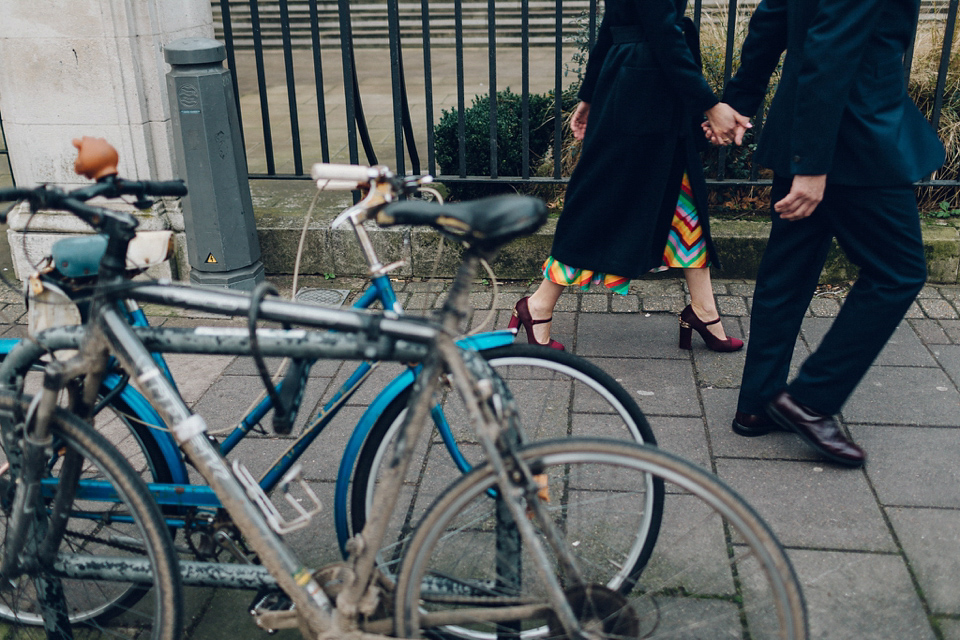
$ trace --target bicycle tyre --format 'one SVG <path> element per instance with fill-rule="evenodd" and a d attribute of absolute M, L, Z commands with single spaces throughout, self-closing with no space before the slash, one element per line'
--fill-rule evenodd
<path fill-rule="evenodd" d="M 585 431 L 600 429 L 603 435 L 643 444 L 656 445 L 655 437 L 644 415 L 628 392 L 607 373 L 583 358 L 573 354 L 534 345 L 514 344 L 479 352 L 506 382 L 514 396 L 520 412 L 520 423 L 528 441 L 567 437 Z M 376 478 L 402 422 L 410 395 L 409 389 L 394 399 L 378 419 L 366 439 L 356 465 L 351 488 L 350 513 L 353 533 L 361 531 L 372 501 Z M 648 507 L 645 511 L 646 519 L 639 524 L 638 533 L 647 539 L 632 569 L 623 576 L 622 583 L 642 569 L 655 543 L 664 500 L 662 483 L 651 477 L 647 483 Z M 421 453 L 420 466 L 411 473 L 418 478 L 429 474 L 431 486 L 439 491 L 467 469 L 461 464 L 457 468 L 441 467 L 430 458 L 433 447 L 447 450 L 436 429 L 426 451 Z M 436 498 L 436 494 L 421 495 L 411 496 L 403 522 L 395 523 L 391 536 L 393 549 L 400 549 L 422 507 Z M 455 438 L 461 449 L 470 446 L 475 437 L 469 427 L 456 428 Z M 381 567 L 397 562 L 399 555 L 395 552 L 392 558 L 381 558 Z M 556 396 L 569 389 L 569 401 L 555 402 Z M 541 408 L 530 412 L 531 405 L 541 401 Z M 447 471 L 445 484 L 438 479 Z M 414 485 L 418 481 L 412 477 L 409 484 Z M 449 462 L 449 456 L 443 455 L 444 462 Z"/>
<path fill-rule="evenodd" d="M 569 542 L 589 587 L 566 589 L 567 600 L 595 636 L 620 635 L 631 637 L 732 637 L 805 639 L 808 633 L 804 597 L 789 559 L 770 529 L 749 505 L 717 477 L 673 455 L 654 448 L 606 440 L 573 438 L 529 445 L 520 451 L 520 457 L 550 479 L 548 507 Z M 498 562 L 491 490 L 497 482 L 489 465 L 480 466 L 447 489 L 422 520 L 404 555 L 397 583 L 395 629 L 399 637 L 414 638 L 424 635 L 490 640 L 505 634 L 517 638 L 563 637 L 548 609 L 528 619 L 487 622 L 496 606 L 545 602 L 528 555 L 506 559 L 507 567 L 521 566 L 522 575 L 511 580 L 493 570 Z M 655 552 L 632 590 L 620 595 L 606 587 L 604 558 L 614 564 L 619 551 L 611 536 L 629 539 L 622 521 L 631 517 L 632 491 L 631 475 L 641 473 L 664 479 L 670 497 Z M 466 619 L 433 618 L 444 625 L 423 629 L 420 622 L 440 612 Z M 696 530 L 689 534 L 679 531 L 688 525 Z M 512 582 L 510 590 L 499 587 L 504 582 Z"/>
<path fill-rule="evenodd" d="M 107 481 L 119 498 L 117 502 L 77 498 L 58 554 L 61 559 L 70 554 L 144 558 L 149 560 L 153 584 L 146 586 L 106 580 L 61 579 L 66 595 L 71 626 L 81 625 L 114 637 L 147 637 L 162 640 L 179 638 L 182 628 L 182 598 L 178 560 L 169 532 L 158 507 L 140 476 L 121 453 L 100 434 L 68 411 L 57 410 L 50 423 L 57 458 L 50 462 L 48 473 L 54 477 L 66 450 L 72 450 L 84 457 L 83 479 Z M 14 590 L 0 590 L 0 611 L 6 620 L 19 625 L 34 626 L 43 624 L 30 580 L 22 580 Z M 30 398 L 0 391 L 0 415 L 21 416 L 26 413 Z M 6 539 L 7 502 L 0 511 L 2 536 Z M 47 579 L 54 576 L 50 568 L 43 568 Z M 144 598 L 152 590 L 152 597 Z"/>

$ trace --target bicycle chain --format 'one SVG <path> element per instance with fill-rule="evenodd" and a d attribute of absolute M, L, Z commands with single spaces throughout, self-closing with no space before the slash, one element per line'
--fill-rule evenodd
<path fill-rule="evenodd" d="M 138 546 L 128 545 L 118 542 L 107 542 L 102 538 L 87 534 L 68 530 L 64 532 L 64 537 L 68 536 L 85 540 L 89 542 L 95 542 L 141 555 L 146 555 L 146 548 Z"/>

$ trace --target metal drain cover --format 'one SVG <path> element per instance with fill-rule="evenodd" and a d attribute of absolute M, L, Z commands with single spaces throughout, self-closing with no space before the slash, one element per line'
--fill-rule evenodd
<path fill-rule="evenodd" d="M 308 288 L 303 288 L 298 291 L 296 295 L 296 301 L 328 307 L 338 308 L 342 306 L 351 290 Z"/>

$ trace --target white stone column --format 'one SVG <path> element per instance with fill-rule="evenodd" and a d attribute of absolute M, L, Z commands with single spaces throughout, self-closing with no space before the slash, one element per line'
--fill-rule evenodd
<path fill-rule="evenodd" d="M 119 174 L 130 179 L 172 179 L 174 168 L 171 122 L 165 77 L 169 68 L 163 60 L 162 46 L 183 37 L 214 37 L 210 0 L 88 0 L 76 3 L 59 0 L 0 0 L 0 107 L 14 178 L 19 187 L 47 182 L 69 187 L 87 182 L 72 171 L 76 151 L 70 140 L 86 135 L 106 138 L 119 152 Z M 78 220 L 62 214 L 43 214 L 30 221 L 30 228 L 41 232 L 27 234 L 25 255 L 22 234 L 26 218 L 22 211 L 11 216 L 8 234 L 18 277 L 25 278 L 32 270 L 27 259 L 37 260 L 62 233 L 87 231 Z M 183 227 L 178 205 L 160 205 L 141 217 L 142 228 L 173 228 L 182 235 Z"/>

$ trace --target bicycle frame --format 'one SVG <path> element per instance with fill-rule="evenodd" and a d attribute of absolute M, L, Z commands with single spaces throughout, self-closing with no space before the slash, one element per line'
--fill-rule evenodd
<path fill-rule="evenodd" d="M 214 509 L 222 506 L 210 487 L 190 484 L 186 465 L 175 440 L 156 411 L 136 389 L 126 385 L 118 395 L 149 428 L 148 432 L 156 443 L 171 474 L 172 483 L 149 483 L 148 488 L 160 505 Z M 368 406 L 354 427 L 343 453 L 337 475 L 334 498 L 334 522 L 340 548 L 345 557 L 348 534 L 347 507 L 349 486 L 353 469 L 365 439 L 384 410 L 413 384 L 419 368 L 412 365 L 389 383 Z M 379 362 L 364 360 L 353 372 L 301 433 L 258 480 L 261 489 L 268 493 L 272 491 L 314 441 L 334 419 L 346 402 L 363 384 Z M 351 307 L 357 310 L 369 309 L 376 302 L 399 314 L 403 311 L 389 278 L 381 274 L 371 277 L 371 284 Z M 246 416 L 220 444 L 220 453 L 226 457 L 272 409 L 272 400 L 267 396 Z M 515 338 L 510 330 L 499 330 L 465 337 L 456 343 L 462 348 L 484 350 L 511 344 Z M 433 419 L 453 461 L 462 472 L 469 472 L 470 466 L 456 445 L 452 431 L 441 412 L 433 412 Z M 108 488 L 87 484 L 82 487 L 83 497 L 91 499 L 116 500 Z M 146 317 L 138 306 L 128 303 L 128 316 L 133 327 L 149 327 Z M 20 340 L 0 340 L 0 356 L 9 356 L 18 348 L 23 348 Z M 175 386 L 175 382 L 161 353 L 153 353 L 154 359 L 167 379 Z M 120 375 L 110 374 L 103 380 L 103 386 L 112 391 L 124 382 Z M 185 518 L 178 516 L 167 516 L 169 526 L 186 527 Z M 14 361 L 31 363 L 43 354 L 41 349 L 37 356 L 23 355 Z M 55 481 L 46 480 L 45 492 L 53 493 Z M 368 255 L 368 261 L 375 265 L 377 257 Z M 0 368 L 0 380 L 6 365 Z M 360 242 L 363 247 L 370 247 L 369 243 Z"/>
<path fill-rule="evenodd" d="M 192 414 L 154 359 L 154 352 L 239 354 L 250 352 L 247 331 L 228 328 L 173 329 L 132 327 L 114 306 L 103 305 L 92 328 L 67 328 L 48 330 L 38 340 L 50 348 L 78 347 L 82 353 L 95 353 L 107 347 L 127 373 L 139 382 L 183 451 L 192 459 L 249 544 L 285 592 L 294 600 L 298 614 L 305 616 L 312 631 L 319 633 L 330 628 L 334 608 L 306 568 L 302 566 L 267 523 L 255 502 L 249 499 L 251 488 L 243 486 L 206 435 L 205 423 L 199 415 Z M 295 320 L 301 325 L 336 330 L 324 333 L 295 330 L 257 330 L 263 355 L 362 359 L 374 357 L 383 361 L 418 362 L 425 359 L 424 372 L 415 382 L 416 401 L 407 418 L 408 439 L 415 442 L 427 418 L 443 361 L 450 369 L 491 458 L 498 458 L 499 419 L 484 415 L 479 406 L 483 394 L 468 386 L 473 379 L 452 340 L 426 323 L 411 319 L 401 320 L 319 308 L 306 310 L 292 302 L 265 301 L 262 305 L 261 318 L 283 323 Z M 128 294 L 132 299 L 232 315 L 244 315 L 251 304 L 247 296 L 169 285 L 140 287 Z M 525 509 L 532 509 L 541 528 L 553 525 L 544 509 L 520 502 L 522 493 L 515 493 L 516 501 L 507 500 L 524 538 L 535 538 Z M 358 602 L 375 570 L 376 544 L 357 555 L 352 597 Z M 557 577 L 544 569 L 541 577 L 548 586 L 565 626 L 576 627 L 575 617 L 563 598 Z M 389 507 L 376 510 L 363 534 L 370 541 L 379 541 L 389 516 Z M 380 506 L 393 504 L 401 483 L 387 480 L 385 491 L 376 498 Z M 118 561 L 115 575 L 136 581 L 137 564 Z M 555 553 L 563 547 L 557 532 L 547 536 Z M 391 465 L 390 473 L 402 478 L 406 471 L 405 464 Z M 569 579 L 577 583 L 577 572 L 571 561 L 564 569 Z M 502 458 L 495 462 L 503 476 L 503 487 L 510 485 Z M 544 554 L 543 548 L 534 542 L 533 548 Z M 87 490 L 98 490 L 95 482 Z M 249 576 L 264 582 L 261 576 Z"/>
<path fill-rule="evenodd" d="M 8 458 L 18 480 L 0 574 L 18 577 L 34 562 L 51 563 L 65 531 L 79 484 L 78 464 L 65 471 L 51 516 L 38 488 L 57 450 L 50 430 L 62 391 L 68 391 L 68 407 L 81 420 L 91 420 L 98 403 L 98 394 L 114 359 L 129 378 L 133 378 L 169 429 L 174 439 L 211 488 L 254 553 L 294 604 L 293 611 L 259 614 L 260 621 L 292 617 L 306 637 L 337 637 L 360 630 L 360 614 L 379 600 L 377 556 L 413 452 L 444 374 L 459 392 L 497 481 L 495 494 L 510 516 L 503 535 L 516 536 L 527 544 L 556 620 L 570 637 L 583 637 L 577 618 L 564 592 L 564 586 L 584 587 L 583 578 L 557 524 L 539 498 L 540 487 L 529 464 L 517 456 L 516 408 L 505 384 L 476 352 L 458 349 L 452 338 L 466 312 L 469 284 L 483 255 L 496 249 L 494 242 L 469 249 L 442 311 L 442 325 L 414 318 L 401 319 L 392 311 L 376 314 L 319 308 L 231 293 L 172 285 L 126 286 L 124 257 L 137 223 L 129 214 L 94 208 L 45 189 L 30 197 L 47 204 L 52 198 L 108 236 L 91 306 L 82 326 L 41 331 L 33 339 L 47 351 L 75 347 L 78 354 L 65 361 L 54 360 L 44 367 L 43 387 L 25 414 L 0 422 L 5 442 L 22 442 Z M 250 354 L 254 348 L 259 355 L 293 357 L 309 362 L 318 358 L 423 362 L 384 481 L 374 495 L 374 510 L 353 546 L 346 570 L 351 573 L 333 604 L 310 569 L 302 565 L 280 536 L 309 521 L 319 509 L 287 523 L 240 462 L 234 461 L 231 470 L 208 434 L 204 418 L 191 412 L 154 354 L 166 352 L 235 355 Z M 118 303 L 123 299 L 250 318 L 322 330 L 199 328 L 193 329 L 133 328 L 128 314 Z M 52 631 L 70 627 L 59 579 L 39 589 L 45 626 Z M 9 382 L 12 364 L 28 349 L 15 349 L 0 368 L 0 375 Z M 562 585 L 538 536 L 543 535 L 567 583 Z M 107 558 L 123 576 L 138 568 L 120 558 Z M 487 607 L 478 607 L 463 620 L 491 614 Z M 533 206 L 523 223 L 528 229 L 539 213 Z M 105 192 L 115 186 L 109 179 L 100 188 Z M 356 168 L 372 177 L 380 170 Z M 506 242 L 510 234 L 488 236 Z M 444 225 L 457 219 L 438 216 Z M 477 238 L 484 238 L 482 225 L 478 225 Z M 13 368 L 14 376 L 27 369 Z"/>

